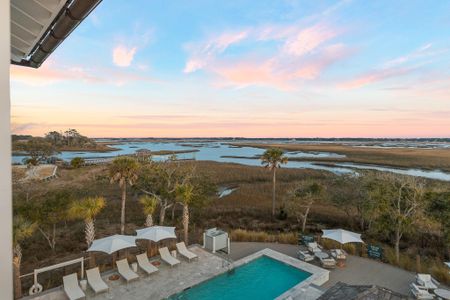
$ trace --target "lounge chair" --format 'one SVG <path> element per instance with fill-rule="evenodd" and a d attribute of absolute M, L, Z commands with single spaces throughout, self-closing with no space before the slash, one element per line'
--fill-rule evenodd
<path fill-rule="evenodd" d="M 139 267 L 143 270 L 148 274 L 151 274 L 158 271 L 158 268 L 157 268 L 149 262 L 148 258 L 146 253 L 141 253 L 143 254 L 136 255 L 137 260 Z"/>
<path fill-rule="evenodd" d="M 162 247 L 164 248 L 159 248 L 159 253 L 161 257 L 161 259 L 172 267 L 180 263 L 180 261 L 172 256 L 169 251 L 167 247 Z"/>
<path fill-rule="evenodd" d="M 416 281 L 417 285 L 426 289 L 433 290 L 438 288 L 439 282 L 437 281 L 428 274 L 422 274 L 420 273 L 416 275 Z"/>
<path fill-rule="evenodd" d="M 434 299 L 434 295 L 428 292 L 428 290 L 422 287 L 416 285 L 415 283 L 411 283 L 410 288 L 411 286 L 411 292 L 417 300 L 418 299 Z"/>
<path fill-rule="evenodd" d="M 307 245 L 309 251 L 314 254 L 316 252 L 320 252 L 322 251 L 322 247 L 315 242 L 311 242 L 313 243 L 308 243 L 308 247 Z"/>
<path fill-rule="evenodd" d="M 126 258 L 115 262 L 116 263 L 119 273 L 127 282 L 128 283 L 130 281 L 135 280 L 139 278 L 138 274 L 137 274 L 131 270 L 131 269 Z"/>
<path fill-rule="evenodd" d="M 306 262 L 314 260 L 314 256 L 309 254 L 307 251 L 305 251 L 299 250 L 297 254 L 299 259 Z"/>
<path fill-rule="evenodd" d="M 320 261 L 321 265 L 323 268 L 332 269 L 336 268 L 336 261 L 332 258 L 320 258 Z"/>
<path fill-rule="evenodd" d="M 64 291 L 70 300 L 86 299 L 84 298 L 86 298 L 85 294 L 81 288 L 80 287 L 78 281 L 77 273 L 72 273 L 72 274 L 64 276 L 63 281 Z"/>
<path fill-rule="evenodd" d="M 329 252 L 331 252 L 331 256 L 336 259 L 341 260 L 345 260 L 347 256 L 346 252 L 344 250 L 340 249 L 333 249 Z"/>
<path fill-rule="evenodd" d="M 192 252 L 188 250 L 184 242 L 181 242 L 176 244 L 176 247 L 179 253 L 190 261 L 191 259 L 198 258 L 198 256 Z"/>
<path fill-rule="evenodd" d="M 94 268 L 86 270 L 86 274 L 88 283 L 90 287 L 94 290 L 95 294 L 97 294 L 103 292 L 107 292 L 109 289 L 108 285 L 107 285 L 101 277 L 98 266 Z"/>

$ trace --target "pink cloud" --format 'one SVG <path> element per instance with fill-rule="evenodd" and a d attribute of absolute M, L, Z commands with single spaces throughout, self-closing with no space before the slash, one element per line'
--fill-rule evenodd
<path fill-rule="evenodd" d="M 321 73 L 334 63 L 348 56 L 350 51 L 342 44 L 328 46 L 327 43 L 343 31 L 338 28 L 330 26 L 322 22 L 307 27 L 296 24 L 261 26 L 232 33 L 226 32 L 206 41 L 189 45 L 190 56 L 185 65 L 184 72 L 189 73 L 201 69 L 225 79 L 219 86 L 226 86 L 235 85 L 239 87 L 251 85 L 264 85 L 284 89 L 291 89 L 294 85 L 293 80 L 313 80 L 320 77 Z M 280 45 L 276 47 L 270 47 L 273 53 L 262 56 L 246 51 L 240 54 L 234 55 L 232 60 L 224 58 L 222 54 L 232 45 L 240 43 L 245 40 L 260 42 L 274 41 Z"/>
<path fill-rule="evenodd" d="M 191 52 L 191 56 L 186 63 L 185 67 L 183 71 L 186 73 L 190 73 L 201 69 L 207 65 L 216 55 L 221 53 L 225 51 L 230 46 L 244 40 L 247 36 L 249 32 L 245 31 L 233 32 L 229 32 L 223 33 L 219 36 L 198 44 L 192 44 L 188 46 Z"/>
<path fill-rule="evenodd" d="M 387 61 L 381 64 L 381 68 L 370 70 L 358 75 L 354 78 L 338 85 L 340 88 L 347 89 L 353 89 L 362 87 L 371 84 L 384 81 L 390 79 L 412 74 L 423 66 L 432 63 L 434 58 L 444 53 L 448 53 L 448 49 L 435 50 L 432 46 L 432 44 L 427 44 L 407 54 Z"/>
<path fill-rule="evenodd" d="M 278 56 L 264 60 L 252 59 L 243 59 L 235 61 L 229 61 L 216 64 L 210 67 L 211 71 L 227 81 L 220 85 L 235 85 L 241 87 L 251 85 L 262 85 L 275 87 L 284 90 L 291 90 L 300 81 L 309 81 L 317 79 L 322 73 L 333 64 L 346 58 L 355 51 L 341 44 L 335 44 L 323 48 L 314 55 L 302 60 L 297 59 L 293 61 L 290 57 Z"/>
<path fill-rule="evenodd" d="M 142 81 L 146 81 L 157 82 L 154 78 L 135 72 L 126 72 L 122 70 L 112 69 L 96 69 L 86 68 L 79 66 L 66 66 L 55 63 L 52 61 L 48 61 L 38 69 L 21 67 L 12 65 L 10 68 L 11 81 L 25 84 L 33 86 L 42 86 L 60 83 L 69 81 L 76 82 L 92 83 L 96 84 L 101 83 L 119 85 L 123 85 L 131 82 Z"/>
<path fill-rule="evenodd" d="M 137 49 L 136 47 L 128 48 L 126 46 L 122 45 L 117 45 L 113 50 L 113 61 L 115 65 L 122 67 L 126 67 L 130 66 L 135 54 L 136 54 Z"/>
<path fill-rule="evenodd" d="M 352 89 L 359 88 L 366 85 L 386 80 L 392 78 L 408 74 L 412 72 L 415 68 L 391 68 L 389 69 L 385 69 L 375 70 L 362 74 L 351 80 L 343 83 L 339 84 L 339 87 L 345 89 Z"/>
<path fill-rule="evenodd" d="M 294 35 L 288 38 L 285 43 L 282 50 L 289 54 L 297 56 L 302 56 L 309 53 L 325 42 L 335 37 L 338 33 L 336 30 L 328 26 L 319 23 L 315 25 L 301 30 Z"/>

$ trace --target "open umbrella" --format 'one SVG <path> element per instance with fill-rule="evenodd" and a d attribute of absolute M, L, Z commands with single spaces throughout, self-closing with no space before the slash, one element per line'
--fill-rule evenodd
<path fill-rule="evenodd" d="M 148 240 L 147 247 L 147 251 L 148 255 L 152 256 L 154 253 L 151 247 L 151 242 L 158 242 L 162 240 L 169 239 L 176 239 L 175 231 L 175 227 L 161 226 L 153 226 L 145 228 L 136 230 L 137 234 L 136 238 L 141 239 Z"/>
<path fill-rule="evenodd" d="M 165 239 L 174 239 L 176 238 L 175 231 L 175 227 L 161 226 L 152 226 L 142 229 L 140 229 L 136 230 L 137 234 L 136 239 L 143 239 L 158 242 Z"/>
<path fill-rule="evenodd" d="M 336 229 L 332 230 L 322 230 L 323 232 L 322 238 L 325 238 L 333 240 L 339 242 L 340 244 L 353 243 L 364 243 L 364 242 L 361 238 L 361 234 L 356 233 L 349 231 L 341 229 Z"/>
<path fill-rule="evenodd" d="M 113 253 L 120 250 L 132 247 L 137 247 L 135 242 L 136 238 L 135 236 L 121 235 L 114 235 L 99 239 L 94 240 L 92 244 L 87 251 L 90 252 L 103 252 L 109 254 Z"/>
<path fill-rule="evenodd" d="M 450 269 L 450 262 L 445 262 L 445 263 Z"/>

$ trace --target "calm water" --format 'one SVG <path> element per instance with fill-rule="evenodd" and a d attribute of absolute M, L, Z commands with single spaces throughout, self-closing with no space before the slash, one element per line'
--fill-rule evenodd
<path fill-rule="evenodd" d="M 247 299 L 271 300 L 279 296 L 294 286 L 308 278 L 311 274 L 288 265 L 263 255 L 262 257 L 254 260 L 243 266 L 236 268 L 234 273 L 230 274 L 226 273 L 209 280 L 179 294 L 173 295 L 168 299 L 199 300 L 197 299 L 208 300 L 218 299 L 225 300 Z"/>
<path fill-rule="evenodd" d="M 100 158 L 131 154 L 140 149 L 147 149 L 155 152 L 164 150 L 171 151 L 178 151 L 195 150 L 196 152 L 176 154 L 179 159 L 188 159 L 203 160 L 230 163 L 235 163 L 252 166 L 261 166 L 260 160 L 255 158 L 259 158 L 264 151 L 264 149 L 249 147 L 237 147 L 218 142 L 125 142 L 114 146 L 113 147 L 119 150 L 104 153 L 94 152 L 70 152 L 64 151 L 57 155 L 58 158 L 68 161 L 75 157 L 90 158 Z M 438 170 L 429 171 L 417 169 L 398 169 L 385 166 L 379 166 L 348 163 L 337 163 L 334 165 L 321 165 L 313 162 L 305 161 L 289 161 L 288 164 L 283 166 L 287 168 L 296 168 L 322 170 L 328 171 L 338 175 L 343 174 L 356 173 L 355 169 L 370 169 L 377 170 L 441 180 L 450 181 L 450 173 L 446 173 Z M 325 152 L 312 152 L 292 151 L 285 154 L 290 158 L 341 158 L 346 156 L 340 154 Z M 13 163 L 21 163 L 25 156 L 13 156 Z M 157 161 L 167 159 L 168 155 L 163 156 L 154 156 L 153 159 Z"/>

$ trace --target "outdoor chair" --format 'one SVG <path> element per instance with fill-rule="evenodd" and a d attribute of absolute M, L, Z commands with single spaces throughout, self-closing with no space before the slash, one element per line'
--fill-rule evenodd
<path fill-rule="evenodd" d="M 332 257 L 338 260 L 345 260 L 347 256 L 346 252 L 344 250 L 340 249 L 332 249 L 330 252 Z"/>
<path fill-rule="evenodd" d="M 433 290 L 438 288 L 439 282 L 432 278 L 430 274 L 422 274 L 420 273 L 416 275 L 416 282 L 419 286 L 424 288 L 428 290 Z"/>
<path fill-rule="evenodd" d="M 77 273 L 73 273 L 65 276 L 64 275 L 63 280 L 64 291 L 70 300 L 86 299 L 84 298 L 86 298 L 85 294 L 79 285 L 78 280 Z"/>
<path fill-rule="evenodd" d="M 169 251 L 167 247 L 162 247 L 164 248 L 159 248 L 159 253 L 161 257 L 161 259 L 172 267 L 180 263 L 180 261 L 172 256 Z"/>
<path fill-rule="evenodd" d="M 148 274 L 151 274 L 158 271 L 158 268 L 157 268 L 149 262 L 148 258 L 146 253 L 143 253 L 136 256 L 139 267 L 143 270 Z"/>
<path fill-rule="evenodd" d="M 434 295 L 428 292 L 428 290 L 426 289 L 416 285 L 415 283 L 411 283 L 410 287 L 412 288 L 410 290 L 416 299 L 434 299 Z"/>
<path fill-rule="evenodd" d="M 135 280 L 139 278 L 138 274 L 135 273 L 130 267 L 126 258 L 116 262 L 119 274 L 127 281 L 127 284 L 130 281 Z"/>
<path fill-rule="evenodd" d="M 188 259 L 189 263 L 192 259 L 198 258 L 198 256 L 194 253 L 188 250 L 184 242 L 179 242 L 181 243 L 177 243 L 176 246 L 177 250 L 180 254 L 181 255 Z"/>
<path fill-rule="evenodd" d="M 328 269 L 332 269 L 336 268 L 336 261 L 332 258 L 320 258 L 320 262 L 322 267 Z"/>
<path fill-rule="evenodd" d="M 313 243 L 308 243 L 308 247 L 307 245 L 309 251 L 314 254 L 316 252 L 320 252 L 322 251 L 322 247 L 318 244 L 316 243 L 318 242 L 311 242 Z"/>
<path fill-rule="evenodd" d="M 86 270 L 86 274 L 88 283 L 90 287 L 94 290 L 95 294 L 97 294 L 103 292 L 107 292 L 109 289 L 108 285 L 107 285 L 101 277 L 100 272 L 98 267 L 97 267 L 90 269 Z"/>
<path fill-rule="evenodd" d="M 297 254 L 299 259 L 303 261 L 308 262 L 314 260 L 314 256 L 310 254 L 308 253 L 310 252 L 299 250 Z"/>

